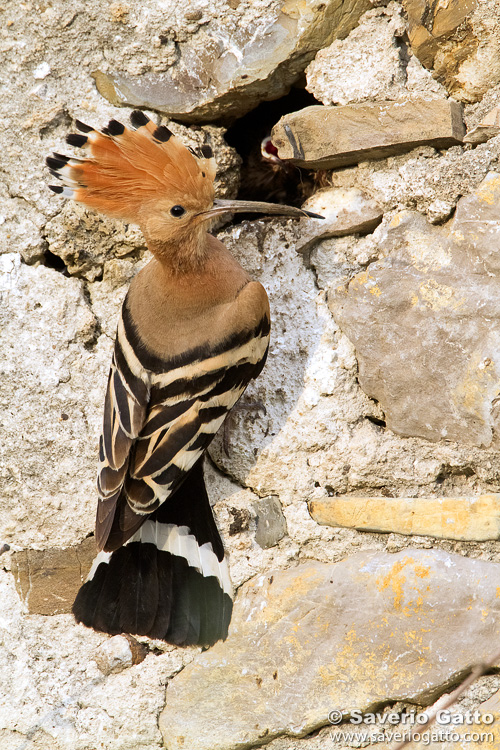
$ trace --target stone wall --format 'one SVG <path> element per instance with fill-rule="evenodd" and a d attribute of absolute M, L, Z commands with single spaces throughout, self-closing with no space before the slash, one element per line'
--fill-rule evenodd
<path fill-rule="evenodd" d="M 0 452 L 0 748 L 6 750 L 234 750 L 265 745 L 271 750 L 313 750 L 390 743 L 389 731 L 406 729 L 382 719 L 362 726 L 368 737 L 349 738 L 353 711 L 419 712 L 446 693 L 471 664 L 488 658 L 499 646 L 500 527 L 499 412 L 500 386 L 500 109 L 500 5 L 497 0 L 303 1 L 98 2 L 9 0 L 0 9 L 2 174 L 0 182 L 0 389 L 2 436 Z M 283 96 L 294 83 L 305 86 L 318 103 L 274 122 L 273 139 L 283 161 L 274 178 L 300 170 L 318 188 L 306 204 L 326 221 L 253 221 L 219 228 L 220 237 L 271 296 L 273 335 L 268 365 L 242 400 L 263 402 L 266 414 L 243 410 L 230 416 L 230 455 L 217 437 L 210 451 L 207 482 L 238 591 L 229 639 L 205 652 L 97 634 L 73 623 L 70 604 L 93 558 L 96 456 L 103 397 L 118 310 L 130 279 L 148 259 L 138 228 L 105 219 L 49 193 L 44 159 L 51 151 L 68 152 L 63 138 L 76 118 L 102 128 L 110 117 L 126 120 L 130 106 L 143 106 L 151 117 L 170 117 L 169 126 L 191 146 L 207 139 L 217 152 L 219 197 L 237 195 L 241 158 L 223 139 L 227 126 L 265 100 Z M 474 708 L 496 720 L 471 727 L 500 736 L 499 677 L 493 674 L 480 678 L 452 710 L 461 717 Z M 455 739 L 438 737 L 430 747 L 484 747 L 457 724 Z"/>

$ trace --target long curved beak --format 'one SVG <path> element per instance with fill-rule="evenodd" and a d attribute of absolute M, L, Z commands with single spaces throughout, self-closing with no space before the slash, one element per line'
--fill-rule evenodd
<path fill-rule="evenodd" d="M 246 201 L 215 199 L 212 208 L 200 214 L 205 218 L 213 218 L 225 213 L 258 213 L 270 215 L 276 215 L 293 218 L 308 218 L 325 219 L 320 215 L 298 208 L 285 205 L 269 203 L 257 201 Z"/>

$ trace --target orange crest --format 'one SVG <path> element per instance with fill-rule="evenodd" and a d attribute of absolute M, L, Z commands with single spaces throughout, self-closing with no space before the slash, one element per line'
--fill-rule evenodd
<path fill-rule="evenodd" d="M 102 133 L 76 120 L 76 125 L 83 134 L 71 134 L 66 137 L 69 144 L 86 150 L 89 156 L 81 159 L 55 154 L 46 160 L 52 174 L 60 180 L 60 185 L 49 186 L 55 192 L 115 218 L 141 223 L 142 217 L 160 204 L 174 207 L 179 204 L 195 209 L 205 210 L 212 205 L 214 194 L 215 161 L 210 146 L 202 146 L 198 153 L 187 147 L 165 126 L 157 126 L 140 111 L 133 111 L 130 118 L 133 130 L 112 119 Z"/>

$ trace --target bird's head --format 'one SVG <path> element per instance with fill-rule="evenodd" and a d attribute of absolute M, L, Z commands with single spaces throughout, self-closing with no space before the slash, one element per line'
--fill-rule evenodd
<path fill-rule="evenodd" d="M 55 154 L 46 160 L 51 173 L 59 179 L 59 185 L 50 186 L 53 191 L 112 217 L 123 219 L 140 225 L 152 249 L 170 246 L 195 248 L 214 219 L 223 213 L 250 212 L 296 217 L 316 216 L 298 208 L 258 202 L 218 200 L 214 198 L 214 182 L 216 166 L 211 147 L 207 144 L 196 150 L 188 148 L 165 126 L 157 126 L 140 110 L 131 113 L 132 128 L 128 128 L 114 119 L 100 132 L 76 120 L 80 133 L 67 135 L 68 144 L 85 149 L 85 158 L 76 158 Z"/>

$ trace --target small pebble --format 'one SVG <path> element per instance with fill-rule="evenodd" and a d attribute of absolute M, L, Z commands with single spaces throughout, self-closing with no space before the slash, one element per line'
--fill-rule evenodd
<path fill-rule="evenodd" d="M 47 62 L 43 62 L 35 68 L 33 75 L 35 79 L 39 80 L 43 80 L 49 75 L 51 71 L 51 67 Z"/>
<path fill-rule="evenodd" d="M 142 662 L 147 654 L 147 649 L 134 638 L 129 635 L 116 635 L 107 640 L 98 647 L 93 657 L 99 669 L 103 674 L 107 675 L 120 672 L 133 665 Z"/>

